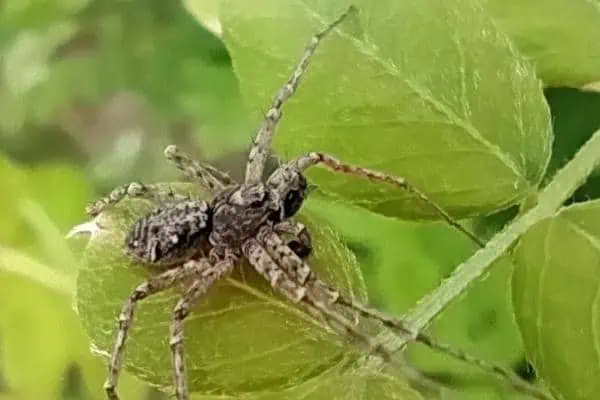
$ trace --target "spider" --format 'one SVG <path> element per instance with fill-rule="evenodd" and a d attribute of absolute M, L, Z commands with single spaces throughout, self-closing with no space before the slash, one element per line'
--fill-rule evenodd
<path fill-rule="evenodd" d="M 295 92 L 319 43 L 356 9 L 351 6 L 333 22 L 313 36 L 287 82 L 279 91 L 258 130 L 248 158 L 244 183 L 237 183 L 226 174 L 207 164 L 193 159 L 172 145 L 166 148 L 164 156 L 188 177 L 214 196 L 209 202 L 162 190 L 158 186 L 136 182 L 117 187 L 107 196 L 87 206 L 88 215 L 95 216 L 127 197 L 144 198 L 159 204 L 154 210 L 134 223 L 126 237 L 125 250 L 129 256 L 157 267 L 160 271 L 135 288 L 120 312 L 117 335 L 104 388 L 110 400 L 119 400 L 116 389 L 124 354 L 124 347 L 132 324 L 137 303 L 150 296 L 184 282 L 191 282 L 174 308 L 169 337 L 173 363 L 175 395 L 178 400 L 189 399 L 184 362 L 184 321 L 196 301 L 208 291 L 214 283 L 227 276 L 242 262 L 247 262 L 277 291 L 291 301 L 301 306 L 310 314 L 325 321 L 332 329 L 365 345 L 370 351 L 386 360 L 391 360 L 390 352 L 359 331 L 354 323 L 345 315 L 335 310 L 334 305 L 341 306 L 360 316 L 377 320 L 385 326 L 424 344 L 503 376 L 516 387 L 540 397 L 537 389 L 520 380 L 508 370 L 476 359 L 437 343 L 420 333 L 411 332 L 398 320 L 346 297 L 317 277 L 305 261 L 311 250 L 311 237 L 305 227 L 293 218 L 300 209 L 307 195 L 308 184 L 304 174 L 307 169 L 319 164 L 333 171 L 391 184 L 411 192 L 432 206 L 441 217 L 481 245 L 479 240 L 421 192 L 402 178 L 347 164 L 326 153 L 313 152 L 281 165 L 264 181 L 263 175 L 275 130 L 282 116 L 282 106 Z"/>

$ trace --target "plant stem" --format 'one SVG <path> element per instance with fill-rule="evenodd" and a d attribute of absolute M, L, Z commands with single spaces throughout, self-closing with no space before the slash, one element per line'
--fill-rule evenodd
<path fill-rule="evenodd" d="M 19 275 L 29 279 L 55 291 L 60 294 L 73 298 L 76 292 L 75 285 L 75 275 L 68 275 L 61 271 L 55 270 L 27 255 L 9 247 L 0 246 L 0 270 L 5 271 Z"/>
<path fill-rule="evenodd" d="M 556 174 L 552 181 L 542 190 L 538 197 L 537 205 L 511 223 L 503 230 L 497 234 L 482 248 L 466 261 L 459 265 L 450 277 L 441 283 L 437 289 L 423 298 L 419 302 L 403 319 L 409 329 L 415 332 L 420 332 L 425 328 L 453 301 L 466 291 L 468 287 L 489 271 L 495 261 L 502 257 L 513 244 L 530 228 L 543 219 L 554 215 L 564 202 L 586 179 L 600 162 L 600 129 L 593 135 L 568 164 Z M 384 332 L 377 338 L 380 343 L 384 343 L 389 350 L 396 351 L 403 347 L 410 339 L 401 337 L 390 332 Z"/>

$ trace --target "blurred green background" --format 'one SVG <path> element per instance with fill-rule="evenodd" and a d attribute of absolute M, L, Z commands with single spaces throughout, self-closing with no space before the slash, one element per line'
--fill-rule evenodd
<path fill-rule="evenodd" d="M 161 0 L 19 0 L 0 4 L 0 44 L 3 48 L 0 69 L 0 302 L 0 400 L 37 399 L 89 400 L 103 398 L 104 360 L 91 354 L 90 343 L 73 308 L 74 283 L 83 242 L 62 239 L 71 226 L 85 221 L 84 205 L 116 185 L 130 180 L 161 181 L 177 178 L 177 172 L 162 160 L 162 148 L 173 142 L 199 158 L 207 159 L 239 179 L 255 122 L 245 114 L 228 54 L 218 37 L 200 25 L 180 2 Z M 470 243 L 442 224 L 401 222 L 336 203 L 323 202 L 318 208 L 321 215 L 337 228 L 360 262 L 373 305 L 399 314 L 432 289 L 475 249 Z M 527 379 L 534 379 L 534 372 L 528 367 L 510 307 L 509 292 L 510 267 L 500 268 L 445 313 L 432 330 L 436 336 L 475 355 L 510 366 Z M 600 95 L 561 87 L 544 91 L 554 117 L 555 139 L 549 174 L 564 163 L 600 124 Z M 455 398 L 521 398 L 486 376 L 476 372 L 456 374 L 457 364 L 423 349 L 410 348 L 409 359 L 427 373 L 463 393 Z M 168 397 L 126 373 L 119 388 L 124 399 L 164 399 Z M 514 211 L 472 221 L 479 235 L 487 237 L 497 231 Z M 572 199 L 594 198 L 600 187 L 592 178 Z"/>

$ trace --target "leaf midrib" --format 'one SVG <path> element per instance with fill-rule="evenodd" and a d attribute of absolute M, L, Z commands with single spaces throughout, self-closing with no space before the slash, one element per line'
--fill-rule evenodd
<path fill-rule="evenodd" d="M 412 81 L 407 77 L 401 74 L 397 66 L 390 60 L 386 60 L 376 54 L 377 49 L 376 45 L 372 45 L 370 49 L 362 42 L 337 28 L 336 33 L 351 43 L 360 53 L 381 65 L 390 75 L 405 83 L 408 88 L 423 101 L 430 105 L 437 111 L 446 117 L 453 124 L 461 128 L 472 138 L 488 150 L 490 154 L 496 157 L 511 171 L 518 177 L 522 179 L 523 175 L 510 155 L 502 151 L 500 147 L 493 144 L 486 139 L 477 128 L 468 122 L 462 119 L 443 104 L 439 102 L 432 97 L 422 88 L 416 83 Z M 300 2 L 308 13 L 314 18 L 324 25 L 328 23 L 326 18 L 303 2 Z"/>

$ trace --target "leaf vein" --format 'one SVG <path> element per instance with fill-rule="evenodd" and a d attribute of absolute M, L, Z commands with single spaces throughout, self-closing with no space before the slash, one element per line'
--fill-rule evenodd
<path fill-rule="evenodd" d="M 211 361 L 210 365 L 207 366 L 206 370 L 211 370 L 216 369 L 220 367 L 227 366 L 237 365 L 251 361 L 260 358 L 265 357 L 265 355 L 277 353 L 306 342 L 311 338 L 304 336 L 298 339 L 288 342 L 276 347 L 272 347 L 259 353 L 249 355 L 235 359 L 228 359 L 224 361 L 219 362 Z"/>
<path fill-rule="evenodd" d="M 378 63 L 388 73 L 392 76 L 405 83 L 408 88 L 422 100 L 426 102 L 456 125 L 463 129 L 472 138 L 486 148 L 494 155 L 501 160 L 503 164 L 517 176 L 521 177 L 522 175 L 517 166 L 510 155 L 503 152 L 499 146 L 493 144 L 485 138 L 477 128 L 467 121 L 463 120 L 442 103 L 433 98 L 429 92 L 418 84 L 402 74 L 397 66 L 393 61 L 384 59 L 377 54 L 378 49 L 376 45 L 372 45 L 368 47 L 362 42 L 339 30 L 336 32 L 342 37 L 350 42 L 360 53 Z M 306 9 L 314 18 L 319 20 L 321 24 L 326 25 L 327 20 L 315 10 L 304 4 Z"/>
<path fill-rule="evenodd" d="M 551 238 L 555 220 L 551 218 L 544 242 L 544 262 L 540 270 L 537 301 L 538 313 L 536 320 L 536 327 L 538 339 L 537 341 L 538 347 L 539 365 L 544 365 L 543 337 L 542 333 L 543 317 L 543 310 L 542 303 L 544 288 L 544 281 L 550 262 L 550 258 L 549 245 Z"/>
<path fill-rule="evenodd" d="M 597 362 L 600 368 L 600 322 L 595 317 L 596 315 L 600 315 L 600 283 L 599 281 L 594 298 L 591 304 L 591 327 L 593 339 L 592 338 Z M 579 224 L 572 220 L 566 219 L 567 223 L 569 224 L 571 229 L 581 236 L 587 241 L 600 253 L 600 240 Z"/>

